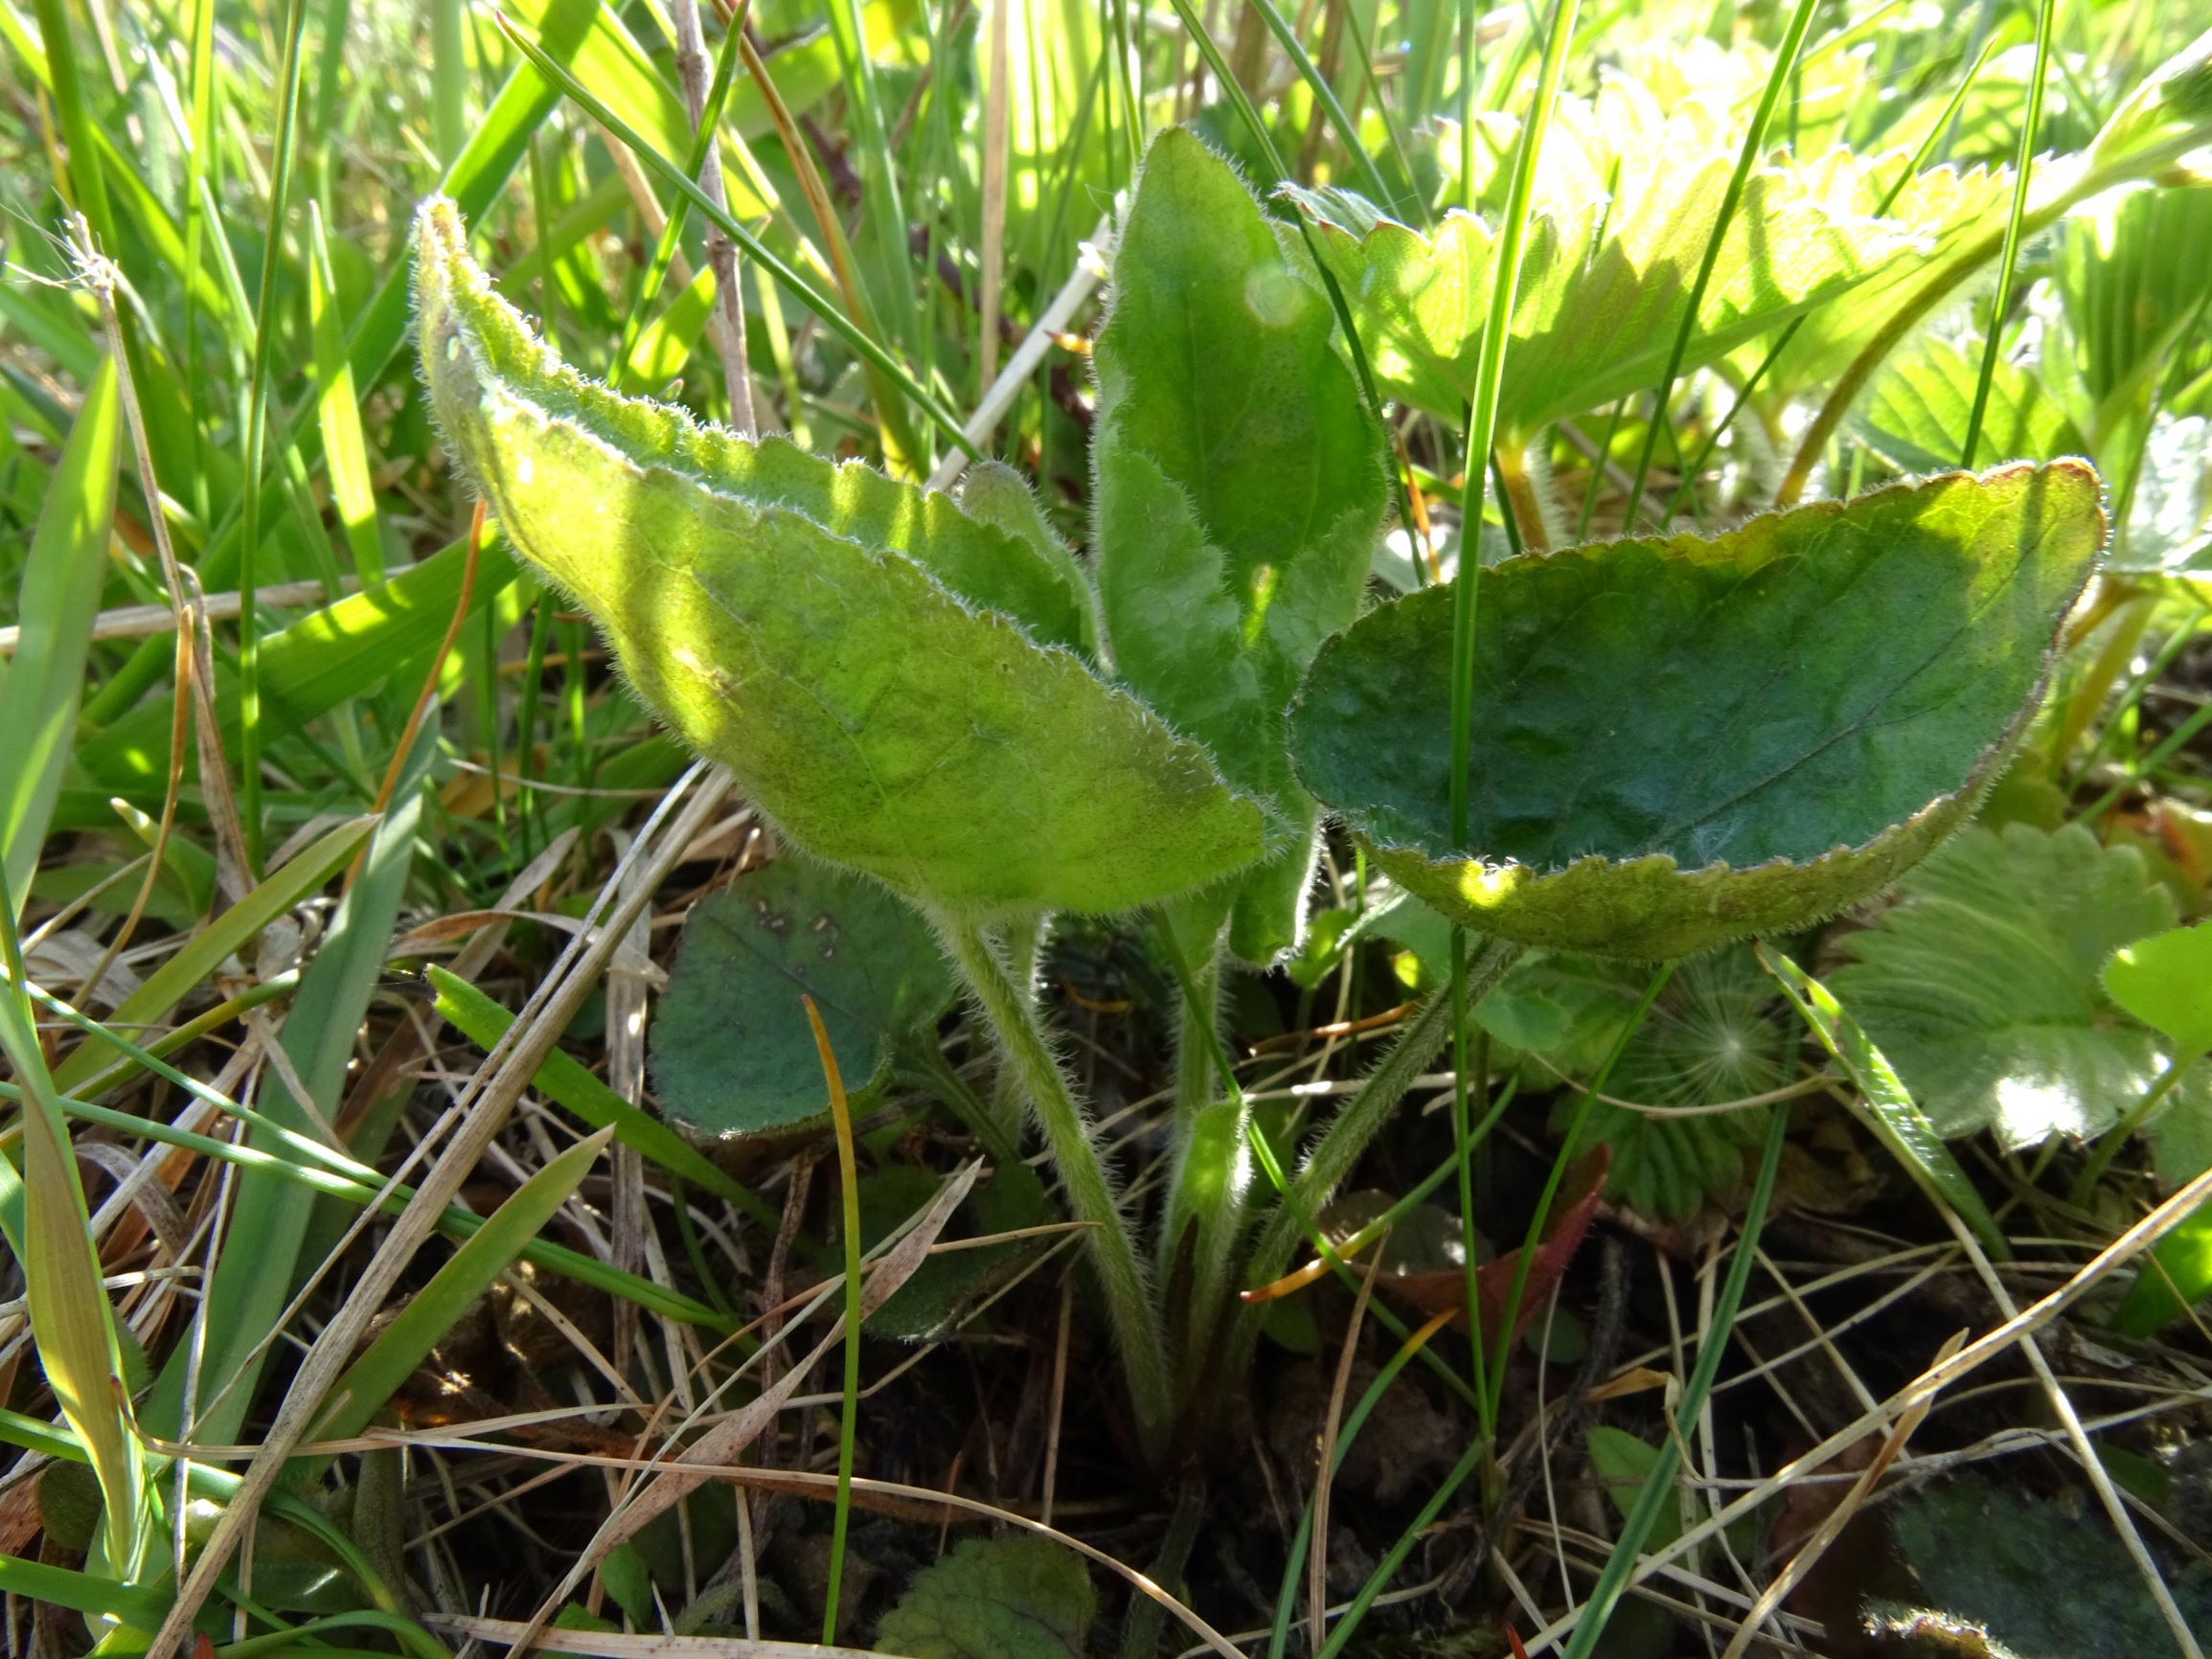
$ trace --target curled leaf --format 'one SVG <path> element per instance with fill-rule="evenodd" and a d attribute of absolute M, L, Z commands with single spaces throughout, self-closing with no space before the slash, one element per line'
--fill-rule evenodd
<path fill-rule="evenodd" d="M 716 761 L 805 849 L 880 877 L 905 896 L 943 910 L 986 918 L 1054 908 L 1111 913 L 1196 888 L 1248 864 L 1261 852 L 1260 810 L 1226 788 L 1205 751 L 1176 736 L 1139 701 L 1102 683 L 1077 653 L 1088 612 L 1063 563 L 1023 534 L 969 517 L 948 499 L 814 459 L 775 439 L 752 444 L 666 406 L 621 398 L 571 372 L 489 287 L 451 203 L 432 199 L 418 216 L 417 294 L 422 369 L 447 443 L 472 472 L 516 548 L 594 612 L 638 694 L 692 744 Z"/>
<path fill-rule="evenodd" d="M 2063 463 L 1941 478 L 1760 518 L 1720 537 L 1626 540 L 1515 558 L 1480 573 L 1469 839 L 1455 847 L 1448 832 L 1452 595 L 1434 588 L 1377 609 L 1322 648 L 1291 712 L 1292 758 L 1310 789 L 1350 821 L 1395 880 L 1465 924 L 1523 943 L 1632 957 L 1686 956 L 1749 934 L 1801 927 L 1880 889 L 1928 852 L 1969 814 L 2041 687 L 2058 623 L 2087 580 L 2104 538 L 2098 482 L 2086 465 Z"/>

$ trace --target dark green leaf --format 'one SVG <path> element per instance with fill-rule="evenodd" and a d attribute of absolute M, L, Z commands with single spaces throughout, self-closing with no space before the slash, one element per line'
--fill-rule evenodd
<path fill-rule="evenodd" d="M 2174 1638 L 2126 1549 L 2085 1492 L 2071 1505 L 2025 1497 L 1976 1475 L 1922 1488 L 1899 1500 L 1890 1525 L 1898 1555 L 1918 1579 L 1927 1605 L 1982 1627 L 2022 1659 L 2129 1659 L 2174 1650 Z M 2167 1574 L 2167 1584 L 2194 1628 L 2212 1628 L 2212 1571 L 2195 1564 Z"/>
<path fill-rule="evenodd" d="M 668 1112 L 713 1133 L 757 1133 L 818 1119 L 830 1110 L 822 1066 L 801 999 L 810 994 L 818 1007 L 849 1088 L 857 1092 L 881 1076 L 898 1042 L 933 1027 L 955 994 L 951 969 L 933 933 L 909 907 L 871 881 L 807 859 L 786 856 L 756 870 L 695 906 L 686 924 L 679 955 L 649 1034 L 655 1091 Z"/>
<path fill-rule="evenodd" d="M 1455 848 L 1448 834 L 1452 593 L 1438 587 L 1378 608 L 1322 648 L 1291 713 L 1292 756 L 1309 788 L 1350 820 L 1393 878 L 1466 924 L 1526 943 L 1641 957 L 1688 955 L 1746 934 L 1795 929 L 1879 890 L 1925 855 L 1969 813 L 2041 689 L 2058 624 L 2092 570 L 2104 528 L 2096 475 L 2077 463 L 1947 477 L 1760 518 L 1722 536 L 1620 541 L 1511 559 L 1480 575 L 1470 838 Z"/>

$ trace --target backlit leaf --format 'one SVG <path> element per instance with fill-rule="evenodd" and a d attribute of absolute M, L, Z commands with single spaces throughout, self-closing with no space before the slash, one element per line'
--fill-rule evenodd
<path fill-rule="evenodd" d="M 1980 342 L 1966 348 L 1931 333 L 1922 333 L 1914 344 L 1890 357 L 1854 417 L 1854 423 L 1866 444 L 1902 472 L 1916 473 L 1954 467 L 1962 451 L 1981 367 Z M 1995 367 L 1980 440 L 1982 455 L 2044 458 L 2086 453 L 2085 440 L 2036 375 L 2010 359 L 2000 358 Z"/>
<path fill-rule="evenodd" d="M 1523 443 L 1545 424 L 1656 384 L 1676 338 L 1741 145 L 1741 131 L 1694 101 L 1664 111 L 1651 92 L 1630 79 L 1609 78 L 1594 102 L 1561 99 L 1537 177 L 1498 418 L 1501 443 Z M 1471 396 L 1494 264 L 1494 225 L 1454 209 L 1429 237 L 1388 219 L 1349 192 L 1290 192 L 1314 227 L 1319 256 L 1339 278 L 1382 389 L 1413 405 L 1455 421 Z M 1694 371 L 1901 262 L 1918 262 L 1921 244 L 1908 216 L 1876 219 L 1863 164 L 1843 150 L 1803 165 L 1779 151 L 1751 175 L 1723 240 L 1682 372 Z"/>
<path fill-rule="evenodd" d="M 754 446 L 666 406 L 621 398 L 567 370 L 490 289 L 449 205 L 432 201 L 419 217 L 418 286 L 423 368 L 448 443 L 467 463 L 517 549 L 577 595 L 603 624 L 637 693 L 696 747 L 725 765 L 798 844 L 942 908 L 990 916 L 1052 908 L 1110 913 L 1197 887 L 1250 862 L 1260 852 L 1260 811 L 1224 787 L 1209 758 L 1134 700 L 1103 685 L 1076 654 L 1046 643 L 1070 610 L 1061 569 L 1022 539 L 977 525 L 945 498 L 922 496 L 855 468 L 834 469 L 776 440 Z"/>
<path fill-rule="evenodd" d="M 2101 847 L 2087 830 L 2074 826 L 2052 834 L 2017 823 L 2000 831 L 1971 829 L 1906 879 L 1900 901 L 1872 928 L 1851 935 L 1844 944 L 1855 961 L 1828 976 L 1829 987 L 1890 1062 L 1941 1135 L 1950 1139 L 1989 1126 L 2008 1148 L 2038 1144 L 2052 1133 L 2095 1136 L 2144 1097 L 2165 1058 L 2155 1034 L 2121 1016 L 2098 980 L 2114 950 L 2172 924 L 2174 902 L 2132 849 Z"/>
<path fill-rule="evenodd" d="M 2041 688 L 2058 623 L 2087 580 L 2104 536 L 2096 477 L 2083 465 L 2064 464 L 1943 478 L 1760 518 L 1721 536 L 1620 541 L 1512 559 L 1480 574 L 1469 840 L 1455 848 L 1448 833 L 1451 591 L 1432 588 L 1376 609 L 1322 648 L 1291 713 L 1292 758 L 1309 788 L 1351 822 L 1394 879 L 1464 923 L 1524 943 L 1635 957 L 1689 955 L 1744 935 L 1798 928 L 1881 889 L 1927 853 L 1968 815 Z"/>
<path fill-rule="evenodd" d="M 2104 966 L 2101 978 L 2107 994 L 2132 1016 L 2168 1036 L 2183 1055 L 2201 1055 L 2212 1050 L 2212 921 L 2177 929 L 2136 941 L 2119 950 Z"/>

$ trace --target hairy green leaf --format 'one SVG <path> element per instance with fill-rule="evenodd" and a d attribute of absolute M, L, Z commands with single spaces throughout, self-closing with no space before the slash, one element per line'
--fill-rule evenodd
<path fill-rule="evenodd" d="M 935 936 L 914 912 L 872 881 L 803 858 L 787 856 L 755 870 L 692 908 L 674 969 L 649 1034 L 655 1090 L 665 1109 L 698 1128 L 717 1133 L 755 1133 L 821 1119 L 830 1111 L 820 1058 L 801 998 L 812 996 L 855 1093 L 882 1077 L 897 1043 L 935 1025 L 956 992 L 951 969 Z"/>
<path fill-rule="evenodd" d="M 1356 618 L 1387 503 L 1380 436 L 1331 338 L 1334 320 L 1326 295 L 1286 257 L 1281 236 L 1230 168 L 1191 132 L 1171 127 L 1151 146 L 1114 259 L 1112 306 L 1093 350 L 1100 390 L 1095 505 L 1100 591 L 1116 671 L 1179 729 L 1209 745 L 1227 779 L 1266 803 L 1274 821 L 1270 864 L 1243 879 L 1231 933 L 1239 955 L 1266 961 L 1295 942 L 1317 810 L 1290 774 L 1283 739 L 1284 710 L 1320 642 Z"/>
<path fill-rule="evenodd" d="M 1000 1536 L 964 1540 L 951 1555 L 918 1573 L 896 1606 L 880 1622 L 876 1651 L 916 1659 L 1082 1659 L 1097 1599 L 1083 1561 L 1066 1548 L 1028 1533 L 1015 1533 Z"/>
<path fill-rule="evenodd" d="M 1695 101 L 1667 111 L 1644 85 L 1610 77 L 1594 102 L 1561 98 L 1538 172 L 1498 415 L 1500 443 L 1519 444 L 1550 421 L 1600 406 L 1657 382 L 1676 335 L 1741 145 L 1741 129 Z M 1393 221 L 1347 191 L 1289 192 L 1313 225 L 1319 256 L 1339 278 L 1382 389 L 1415 406 L 1454 420 L 1471 396 L 1493 274 L 1494 229 L 1482 218 L 1453 210 L 1430 237 Z M 1682 374 L 1718 362 L 1734 348 L 1849 291 L 1882 270 L 1922 258 L 1909 217 L 1877 218 L 1860 161 L 1839 150 L 1803 166 L 1779 153 L 1752 174 L 1723 238 Z"/>
<path fill-rule="evenodd" d="M 1050 908 L 1109 913 L 1196 888 L 1250 862 L 1261 851 L 1259 809 L 1224 787 L 1209 758 L 1133 699 L 1101 684 L 1076 654 L 1046 643 L 1075 611 L 1060 567 L 1027 540 L 976 524 L 946 499 L 918 495 L 855 468 L 835 469 L 776 441 L 754 446 L 667 407 L 622 398 L 568 371 L 490 289 L 448 204 L 431 201 L 419 217 L 417 274 L 423 370 L 448 443 L 473 472 L 514 544 L 595 612 L 639 694 L 694 745 L 722 763 L 800 845 L 940 908 L 991 916 Z"/>
<path fill-rule="evenodd" d="M 1629 540 L 1512 559 L 1481 573 L 1469 840 L 1455 848 L 1448 831 L 1452 595 L 1433 588 L 1377 609 L 1322 648 L 1291 712 L 1292 758 L 1310 789 L 1352 823 L 1394 879 L 1466 924 L 1524 943 L 1634 957 L 1686 956 L 1744 935 L 1799 927 L 1881 889 L 1934 848 L 1972 809 L 2041 689 L 2058 623 L 2087 580 L 2104 537 L 2096 477 L 2086 466 L 2064 464 L 1946 477 L 1760 518 L 1720 537 Z"/>
<path fill-rule="evenodd" d="M 2098 973 L 2116 949 L 2172 925 L 2175 904 L 2132 848 L 2103 848 L 2078 825 L 2051 833 L 2015 823 L 2000 832 L 1972 828 L 1904 880 L 1901 900 L 1874 926 L 1845 940 L 1854 961 L 1828 977 L 1836 995 L 1890 1061 L 1941 1134 L 1951 1139 L 1989 1126 L 2008 1148 L 2036 1144 L 2056 1132 L 2083 1138 L 2100 1133 L 2144 1097 L 2167 1058 L 2155 1034 L 2121 1015 L 2101 986 Z"/>

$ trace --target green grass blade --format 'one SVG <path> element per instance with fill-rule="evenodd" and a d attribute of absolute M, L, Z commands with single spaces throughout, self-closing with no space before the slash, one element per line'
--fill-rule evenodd
<path fill-rule="evenodd" d="M 157 1626 L 167 1603 L 165 1595 L 156 1590 L 132 1587 L 88 1573 L 0 1554 L 0 1594 L 24 1597 L 34 1604 L 64 1608 L 95 1620 L 113 1621 L 144 1631 Z"/>
<path fill-rule="evenodd" d="M 1250 0 L 1252 4 L 1334 126 L 1379 206 L 1393 206 L 1396 198 L 1359 139 L 1357 124 L 1349 117 L 1329 82 L 1307 53 L 1273 0 Z"/>
<path fill-rule="evenodd" d="M 10 983 L 0 990 L 0 1044 L 22 1084 L 23 1237 L 16 1240 L 32 1330 L 41 1367 L 65 1420 L 86 1449 L 103 1498 L 103 1566 L 109 1577 L 128 1581 L 138 1577 L 152 1532 L 144 1457 L 127 1397 L 115 1381 L 124 1375 L 121 1343 L 89 1229 L 88 1207 L 56 1088 L 41 1049 L 25 986 L 26 978 L 11 897 L 0 892 L 0 938 Z"/>
<path fill-rule="evenodd" d="M 407 1303 L 335 1383 L 310 1439 L 343 1439 L 361 1433 L 399 1387 L 569 1199 L 612 1138 L 611 1129 L 601 1129 L 553 1158 L 506 1199 Z M 328 1460 L 312 1459 L 310 1468 Z"/>
<path fill-rule="evenodd" d="M 829 330 L 922 408 L 956 446 L 974 461 L 983 457 L 966 435 L 959 418 L 917 382 L 902 363 L 868 333 L 839 306 L 724 209 L 717 205 L 682 169 L 634 130 L 575 77 L 502 17 L 506 35 L 565 96 L 625 144 L 667 183 L 691 199 L 694 211 L 711 221 L 745 254 L 798 296 Z"/>
<path fill-rule="evenodd" d="M 1673 1483 L 1685 1446 L 1697 1431 L 1722 1360 L 1733 1342 L 1732 1332 L 1757 1252 L 1758 1240 L 1773 1193 L 1790 1119 L 1786 1110 L 1772 1112 L 1763 1155 L 1727 1275 L 1678 1404 L 1672 1432 L 1662 1443 L 1656 1459 L 1596 1584 L 1591 1588 L 1563 1659 L 1591 1659 L 1664 1505 L 1676 1501 Z"/>
<path fill-rule="evenodd" d="M 1987 1208 L 1978 1192 L 1881 1053 L 1828 989 L 1785 954 L 1759 944 L 1758 959 L 1777 983 L 1815 1038 L 1845 1070 L 1865 1100 L 1876 1133 L 1932 1203 L 1954 1210 L 1978 1238 L 1994 1261 L 2006 1261 L 2013 1258 L 2008 1239 Z"/>
<path fill-rule="evenodd" d="M 338 300 L 320 203 L 309 202 L 309 312 L 317 385 L 316 403 L 331 499 L 363 587 L 375 587 L 385 580 L 382 545 L 354 379 L 339 325 Z"/>
<path fill-rule="evenodd" d="M 85 104 L 83 86 L 63 0 L 34 0 L 45 59 L 46 78 L 69 156 L 67 178 L 70 197 L 88 221 L 102 247 L 113 251 L 119 244 L 95 136 L 97 129 Z"/>
<path fill-rule="evenodd" d="M 0 837 L 9 894 L 27 897 L 69 758 L 85 675 L 93 621 L 108 568 L 108 547 L 116 498 L 122 429 L 119 381 L 113 360 L 103 357 L 89 385 L 65 447 L 50 478 L 22 575 L 16 616 L 26 624 L 20 646 L 0 678 Z"/>
<path fill-rule="evenodd" d="M 168 1068 L 148 1052 L 103 1032 L 108 1041 L 128 1051 L 136 1062 L 240 1121 L 265 1129 L 279 1153 L 187 1130 L 75 1097 L 59 1098 L 66 1116 L 129 1136 L 138 1136 L 302 1185 L 320 1194 L 358 1206 L 375 1200 L 386 1183 L 376 1169 L 288 1129 Z M 635 1303 L 641 1309 L 690 1323 L 727 1328 L 722 1315 L 703 1303 L 581 1252 L 536 1239 L 523 1253 L 524 1259 L 582 1284 Z M 11 1167 L 0 1158 L 0 1233 L 14 1249 L 25 1236 L 23 1195 Z M 466 1239 L 483 1225 L 483 1218 L 454 1203 L 439 1217 L 438 1230 L 449 1239 Z M 395 1185 L 380 1205 L 385 1214 L 399 1215 L 416 1190 L 403 1183 Z M 14 1084 L 0 1083 L 0 1099 L 21 1100 L 22 1091 Z"/>
<path fill-rule="evenodd" d="M 2041 0 L 2037 11 L 2036 48 L 2026 111 L 2021 126 L 2015 165 L 2014 186 L 1976 389 L 1962 446 L 1961 467 L 1973 468 L 1990 398 L 1993 378 L 2010 307 L 2018 256 L 2024 239 L 2036 140 L 2040 129 L 2048 76 L 2051 42 L 2055 25 L 2056 0 Z"/>
<path fill-rule="evenodd" d="M 617 1140 L 673 1174 L 725 1198 L 771 1232 L 780 1225 L 780 1214 L 743 1184 L 727 1174 L 675 1131 L 635 1106 L 567 1054 L 555 1049 L 534 1076 L 531 1085 L 596 1128 L 609 1128 Z M 437 994 L 436 1011 L 477 1046 L 490 1053 L 512 1026 L 514 1015 L 474 986 L 441 966 L 431 966 L 426 974 Z"/>
<path fill-rule="evenodd" d="M 287 201 L 296 142 L 296 122 L 306 0 L 289 0 L 285 13 L 282 67 L 279 72 L 277 128 L 254 330 L 246 422 L 239 592 L 239 802 L 249 863 L 257 875 L 263 861 L 265 830 L 261 807 L 262 783 L 261 762 L 259 581 L 262 489 L 278 319 L 276 313 Z"/>
<path fill-rule="evenodd" d="M 375 820 L 363 818 L 336 827 L 267 876 L 240 901 L 196 934 L 115 1009 L 109 1023 L 124 1028 L 151 1025 L 162 1019 L 231 955 L 247 946 L 269 922 L 316 891 L 344 865 L 375 826 Z M 103 1056 L 86 1044 L 66 1057 L 55 1071 L 56 1085 L 69 1093 L 99 1068 Z"/>
<path fill-rule="evenodd" d="M 1705 247 L 1683 318 L 1654 394 L 1653 405 L 1628 498 L 1627 522 L 1631 529 L 1641 511 L 1644 487 L 1661 430 L 1667 426 L 1667 406 L 1699 321 L 1699 315 L 1730 225 L 1752 171 L 1765 150 L 1767 131 L 1785 89 L 1789 87 L 1820 0 L 1798 0 L 1772 65 L 1761 100 L 1745 133 L 1738 158 Z"/>
<path fill-rule="evenodd" d="M 1491 301 L 1477 359 L 1476 381 L 1465 436 L 1465 486 L 1459 563 L 1454 581 L 1449 817 L 1453 847 L 1465 847 L 1468 836 L 1481 515 L 1534 183 L 1574 32 L 1579 0 L 1557 0 L 1531 108 L 1523 123 L 1499 235 Z M 1477 1285 L 1471 1161 L 1469 959 L 1466 929 L 1454 927 L 1451 941 L 1449 1004 L 1452 1011 L 1453 1128 L 1459 1153 L 1462 1227 L 1467 1232 L 1466 1283 L 1472 1357 L 1485 1445 L 1495 1437 L 1497 1391 L 1486 1375 Z M 1510 1343 L 1516 1294 L 1510 1299 L 1500 1339 L 1499 1382 Z M 1463 207 L 1472 213 L 1473 169 L 1462 162 Z M 1473 16 L 1471 7 L 1462 9 L 1469 58 L 1464 74 L 1471 72 Z M 1534 1236 L 1521 1260 L 1524 1270 L 1534 1252 Z M 1463 110 L 1463 127 L 1471 132 L 1471 108 Z M 1561 1175 L 1556 1166 L 1546 1198 Z M 1542 1205 L 1534 1225 L 1541 1226 Z"/>
<path fill-rule="evenodd" d="M 263 730 L 278 735 L 301 731 L 310 722 L 411 665 L 427 671 L 427 656 L 444 639 L 460 598 L 467 561 L 466 544 L 456 542 L 410 567 L 374 590 L 354 594 L 300 619 L 264 642 L 261 655 Z M 156 798 L 165 782 L 172 702 L 166 696 L 149 700 L 112 724 L 82 757 L 83 767 L 95 782 L 128 796 Z M 492 546 L 489 533 L 479 555 L 470 609 L 479 611 L 511 594 L 517 567 L 504 549 Z M 218 712 L 226 751 L 239 733 L 235 700 L 219 694 L 223 675 L 218 673 Z M 419 682 L 404 687 L 411 697 Z"/>
<path fill-rule="evenodd" d="M 302 1135 L 336 1120 L 357 1034 L 378 979 L 409 873 L 422 813 L 422 785 L 438 744 L 435 725 L 424 725 L 402 770 L 390 807 L 372 831 L 354 882 L 340 904 L 321 945 L 304 970 L 279 1040 L 309 1100 L 302 1103 L 272 1068 L 263 1072 L 258 1106 L 274 1123 Z M 227 1444 L 243 1424 L 282 1311 L 290 1297 L 314 1204 L 312 1194 L 289 1182 L 244 1174 L 239 1180 L 222 1249 L 203 1292 L 207 1338 L 194 1410 L 189 1420 L 183 1415 L 185 1345 L 176 1350 L 148 1400 L 148 1413 L 171 1435 Z M 257 1129 L 247 1139 L 267 1148 L 273 1137 Z"/>

